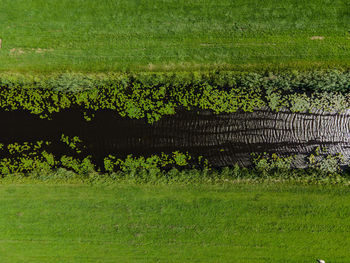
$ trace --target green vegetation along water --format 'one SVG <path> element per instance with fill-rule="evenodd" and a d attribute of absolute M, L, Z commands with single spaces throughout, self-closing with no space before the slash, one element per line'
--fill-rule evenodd
<path fill-rule="evenodd" d="M 154 154 L 172 154 L 177 151 L 188 152 L 192 157 L 190 168 L 197 157 L 203 157 L 216 167 L 238 164 L 246 166 L 252 163 L 251 153 L 256 153 L 295 158 L 292 167 L 304 167 L 311 164 L 334 173 L 339 165 L 344 166 L 348 165 L 348 121 L 350 72 L 341 70 L 324 70 L 320 71 L 251 72 L 225 71 L 166 73 L 152 73 L 74 74 L 70 73 L 45 75 L 17 74 L 0 74 L 0 118 L 4 127 L 0 132 L 0 172 L 4 175 L 51 168 L 65 167 L 76 171 L 89 170 L 89 161 L 80 162 L 90 156 L 98 167 L 110 171 L 119 166 L 108 157 L 125 159 L 129 154 L 147 157 Z M 186 165 L 186 161 L 178 155 L 176 163 Z M 169 164 L 166 160 L 163 166 Z"/>

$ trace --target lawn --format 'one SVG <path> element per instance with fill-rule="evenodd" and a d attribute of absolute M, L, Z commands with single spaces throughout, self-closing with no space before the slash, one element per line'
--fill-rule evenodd
<path fill-rule="evenodd" d="M 108 185 L 96 184 L 31 183 L 29 178 L 25 183 L 7 183 L 0 179 L 0 262 L 167 262 L 232 262 L 236 263 L 287 262 L 315 262 L 316 257 L 325 259 L 327 263 L 350 263 L 350 192 L 347 186 L 332 186 L 298 185 L 290 183 L 239 183 L 221 182 L 220 186 L 202 182 L 185 185 L 178 183 L 158 185 L 115 182 Z M 350 69 L 350 2 L 345 0 L 112 0 L 0 0 L 0 37 L 2 44 L 0 51 L 0 72 L 27 73 L 39 76 L 43 73 L 68 72 L 96 73 L 100 72 L 175 71 L 216 70 L 263 70 L 333 68 Z"/>
<path fill-rule="evenodd" d="M 229 184 L 220 186 L 206 185 L 193 186 L 165 185 L 161 186 L 120 184 L 105 186 L 71 185 L 13 184 L 0 186 L 0 262 L 198 262 L 315 262 L 315 258 L 322 258 L 331 263 L 349 262 L 350 230 L 350 193 L 347 188 L 327 186 L 295 186 L 284 184 L 264 184 Z"/>
<path fill-rule="evenodd" d="M 350 2 L 346 0 L 233 0 L 97 0 L 1 0 L 0 9 L 0 37 L 3 41 L 0 51 L 0 71 L 42 72 L 71 71 L 93 72 L 100 71 L 140 71 L 157 70 L 166 71 L 212 69 L 223 69 L 292 68 L 339 67 L 350 68 Z"/>

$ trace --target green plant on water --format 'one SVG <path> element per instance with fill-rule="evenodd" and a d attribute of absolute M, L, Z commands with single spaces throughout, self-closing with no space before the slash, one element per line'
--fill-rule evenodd
<path fill-rule="evenodd" d="M 160 155 L 153 155 L 146 158 L 142 156 L 140 157 L 133 157 L 132 155 L 128 155 L 126 159 L 118 159 L 114 156 L 110 155 L 104 159 L 104 167 L 107 172 L 112 172 L 118 170 L 133 176 L 140 172 L 144 171 L 148 171 L 152 173 L 159 173 L 163 169 L 167 167 L 188 167 L 189 163 L 192 158 L 188 153 L 183 153 L 176 151 L 171 154 L 167 154 L 163 153 Z M 208 161 L 204 159 L 201 155 L 195 162 L 194 166 L 198 166 L 206 168 L 209 168 Z"/>
<path fill-rule="evenodd" d="M 251 155 L 254 168 L 258 170 L 263 172 L 267 172 L 275 169 L 280 170 L 286 170 L 291 168 L 291 164 L 295 157 L 296 156 L 292 156 L 282 157 L 274 153 L 272 154 L 262 153 L 260 154 L 256 153 L 252 153 Z"/>
<path fill-rule="evenodd" d="M 82 150 L 80 149 L 82 146 L 82 140 L 77 136 L 70 137 L 63 134 L 62 135 L 60 140 L 67 145 L 72 149 L 76 151 L 78 154 L 82 152 Z"/>
<path fill-rule="evenodd" d="M 23 174 L 33 173 L 33 171 L 46 173 L 60 168 L 64 168 L 75 172 L 84 176 L 89 175 L 95 175 L 99 172 L 91 160 L 91 155 L 84 158 L 75 158 L 71 156 L 64 155 L 60 157 L 57 157 L 43 149 L 43 146 L 50 145 L 50 142 L 39 141 L 35 143 L 29 143 L 25 142 L 21 144 L 17 143 L 9 144 L 2 148 L 8 149 L 9 157 L 0 158 L 0 168 L 2 176 L 13 174 Z M 161 153 L 160 155 L 153 155 L 147 158 L 142 157 L 134 158 L 131 154 L 125 159 L 121 159 L 111 155 L 104 159 L 104 167 L 105 171 L 111 173 L 116 171 L 120 171 L 134 175 L 140 172 L 146 172 L 152 174 L 159 174 L 163 169 L 173 167 L 190 167 L 190 160 L 192 167 L 209 167 L 208 162 L 201 155 L 197 161 L 193 162 L 192 157 L 187 153 L 183 153 L 176 151 L 170 154 Z M 76 144 L 82 142 L 77 136 L 71 137 L 62 134 L 61 141 L 67 144 L 73 149 L 77 150 Z"/>
<path fill-rule="evenodd" d="M 316 109 L 342 111 L 350 107 L 349 96 L 346 92 L 349 87 L 345 80 L 350 81 L 350 73 L 335 70 L 331 71 L 270 74 L 261 73 L 227 72 L 213 72 L 192 74 L 185 72 L 171 74 L 167 73 L 145 73 L 95 76 L 69 73 L 56 76 L 46 77 L 0 75 L 0 109 L 7 111 L 24 110 L 41 117 L 51 119 L 54 113 L 73 108 L 81 110 L 86 121 L 91 121 L 98 110 L 112 110 L 123 117 L 135 118 L 139 119 L 144 118 L 150 123 L 158 121 L 162 116 L 175 114 L 177 109 L 181 107 L 188 109 L 207 109 L 217 114 L 222 113 L 231 113 L 239 110 L 250 111 L 266 106 L 277 111 L 284 107 L 293 112 L 297 112 Z M 339 86 L 332 85 L 331 80 L 339 81 Z"/>
<path fill-rule="evenodd" d="M 29 142 L 17 143 L 17 142 L 8 144 L 7 143 L 6 148 L 4 144 L 0 144 L 0 151 L 2 151 L 2 152 L 6 150 L 11 155 L 21 154 L 28 155 L 35 155 L 37 150 L 41 149 L 45 146 L 47 146 L 51 144 L 51 142 L 49 141 L 37 141 L 35 142 Z"/>
<path fill-rule="evenodd" d="M 309 97 L 304 93 L 300 94 L 290 94 L 288 98 L 288 101 L 290 105 L 289 108 L 292 112 L 307 112 L 311 110 L 311 106 L 310 97 Z M 320 103 L 319 105 L 321 105 Z"/>
<path fill-rule="evenodd" d="M 340 166 L 344 166 L 344 159 L 343 155 L 339 153 L 333 155 L 327 154 L 327 149 L 328 148 L 319 146 L 315 148 L 314 153 L 311 153 L 307 158 L 309 162 L 309 167 L 314 168 L 326 173 L 333 173 L 340 172 L 341 170 Z"/>

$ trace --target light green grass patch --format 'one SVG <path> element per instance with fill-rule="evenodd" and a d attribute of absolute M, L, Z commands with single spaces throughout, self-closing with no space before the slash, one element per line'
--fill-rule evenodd
<path fill-rule="evenodd" d="M 255 0 L 222 1 L 206 0 L 170 0 L 166 1 L 152 0 L 123 0 L 119 1 L 109 0 L 96 1 L 92 0 L 53 0 L 49 1 L 3 0 L 0 7 L 0 37 L 3 41 L 3 47 L 0 51 L 1 71 L 37 71 L 41 72 L 64 71 L 108 71 L 123 70 L 140 71 L 159 70 L 166 71 L 221 68 L 222 69 L 235 69 L 299 67 L 309 68 L 320 67 L 340 67 L 349 68 L 350 60 L 349 6 L 346 0 L 287 0 L 283 1 L 269 0 L 263 2 Z"/>
<path fill-rule="evenodd" d="M 347 188 L 330 186 L 292 186 L 285 184 L 241 184 L 221 186 L 204 185 L 198 186 L 169 186 L 123 185 L 105 186 L 69 185 L 0 185 L 0 262 L 172 262 L 313 262 L 317 258 L 324 258 L 328 262 L 349 262 L 348 248 L 350 244 L 348 233 L 350 229 L 350 215 L 349 192 Z"/>

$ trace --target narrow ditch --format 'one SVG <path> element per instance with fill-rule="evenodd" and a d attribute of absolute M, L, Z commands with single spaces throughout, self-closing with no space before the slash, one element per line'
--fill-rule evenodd
<path fill-rule="evenodd" d="M 85 121 L 81 109 L 73 109 L 54 114 L 52 120 L 41 119 L 37 116 L 24 111 L 0 112 L 1 125 L 0 130 L 0 142 L 4 144 L 30 142 L 42 140 L 52 142 L 47 150 L 58 156 L 70 154 L 79 157 L 91 155 L 94 162 L 98 165 L 102 165 L 104 157 L 111 154 L 123 159 L 129 154 L 136 156 L 149 156 L 153 154 L 168 153 L 175 151 L 188 152 L 192 157 L 204 156 L 213 167 L 228 166 L 237 163 L 242 166 L 251 166 L 251 153 L 276 153 L 282 156 L 297 155 L 292 167 L 303 168 L 307 166 L 306 157 L 318 147 L 326 147 L 326 154 L 342 154 L 347 163 L 350 158 L 350 110 L 341 113 L 334 113 L 317 111 L 313 113 L 293 113 L 288 110 L 277 112 L 264 108 L 253 112 L 245 112 L 241 111 L 234 113 L 217 115 L 208 110 L 190 111 L 183 110 L 172 116 L 164 116 L 157 122 L 152 125 L 143 120 L 123 118 L 115 112 L 106 110 L 97 111 L 92 121 Z M 62 134 L 73 137 L 78 136 L 83 142 L 84 146 L 81 154 L 74 153 L 60 139 Z M 3 152 L 1 157 L 6 157 Z"/>

